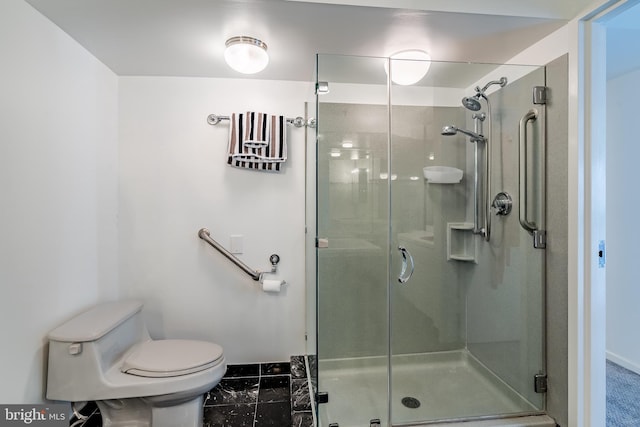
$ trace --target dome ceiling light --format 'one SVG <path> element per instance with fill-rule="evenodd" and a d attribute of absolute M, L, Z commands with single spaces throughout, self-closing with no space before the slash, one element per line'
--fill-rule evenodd
<path fill-rule="evenodd" d="M 236 71 L 245 74 L 254 74 L 260 72 L 268 65 L 269 59 L 267 52 L 267 45 L 260 40 L 252 37 L 244 36 L 236 36 L 228 39 L 225 43 L 226 47 L 224 55 L 225 60 L 230 67 Z"/>
<path fill-rule="evenodd" d="M 397 52 L 390 56 L 390 61 L 385 62 L 385 70 L 389 75 L 389 67 L 388 62 L 391 62 L 391 80 L 398 85 L 412 85 L 420 81 L 427 73 L 431 64 L 431 56 L 426 52 L 422 50 L 413 49 L 411 50 L 405 50 Z"/>

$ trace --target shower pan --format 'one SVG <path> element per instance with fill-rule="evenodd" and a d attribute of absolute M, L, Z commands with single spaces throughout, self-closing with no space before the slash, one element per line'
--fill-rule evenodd
<path fill-rule="evenodd" d="M 544 102 L 534 103 L 531 92 L 545 87 L 545 67 L 468 63 L 432 62 L 428 76 L 414 86 L 393 85 L 387 70 L 394 70 L 388 58 L 318 55 L 317 62 L 318 85 L 330 89 L 317 95 L 315 206 L 316 217 L 315 336 L 313 384 L 319 427 L 410 426 L 541 415 L 545 412 L 546 363 L 545 358 L 545 248 L 532 244 L 531 235 L 543 233 L 545 221 Z M 464 171 L 460 183 L 424 179 L 423 167 L 444 165 Z"/>

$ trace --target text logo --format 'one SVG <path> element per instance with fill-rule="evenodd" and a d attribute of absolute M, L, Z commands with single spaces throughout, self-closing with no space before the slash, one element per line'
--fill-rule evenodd
<path fill-rule="evenodd" d="M 69 413 L 68 405 L 62 404 L 45 404 L 43 405 L 0 405 L 0 427 L 34 426 L 41 427 L 68 427 L 69 421 L 67 414 Z"/>

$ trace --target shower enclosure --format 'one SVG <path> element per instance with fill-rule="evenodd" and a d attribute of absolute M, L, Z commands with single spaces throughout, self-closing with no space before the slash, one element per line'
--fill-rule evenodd
<path fill-rule="evenodd" d="M 383 58 L 319 55 L 317 62 L 316 217 L 316 349 L 315 398 L 319 427 L 357 427 L 415 425 L 446 421 L 495 418 L 544 413 L 546 388 L 544 304 L 545 234 L 545 67 L 485 64 L 431 62 L 428 74 L 415 85 L 403 86 L 392 83 L 397 61 Z"/>

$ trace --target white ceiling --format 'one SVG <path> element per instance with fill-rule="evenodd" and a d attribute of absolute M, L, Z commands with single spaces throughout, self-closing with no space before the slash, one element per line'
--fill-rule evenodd
<path fill-rule="evenodd" d="M 407 6 L 427 3 L 423 0 L 366 0 L 372 7 L 320 3 L 301 0 L 25 0 L 60 27 L 118 75 L 218 77 L 245 77 L 234 72 L 223 61 L 224 41 L 231 36 L 247 35 L 259 38 L 267 43 L 271 61 L 267 69 L 252 77 L 263 79 L 313 81 L 315 77 L 315 53 L 374 56 L 388 56 L 395 51 L 412 48 L 421 48 L 430 52 L 434 60 L 501 63 L 564 24 L 567 12 L 550 13 L 549 6 L 556 4 L 578 4 L 587 0 L 563 1 L 493 0 L 489 1 L 447 0 L 449 8 L 475 11 L 504 12 L 498 15 L 440 12 L 379 7 L 388 4 Z M 531 4 L 541 5 L 537 14 L 523 9 L 531 9 Z M 350 3 L 363 4 L 364 0 L 351 0 Z M 441 0 L 433 0 L 435 6 Z"/>
<path fill-rule="evenodd" d="M 457 0 L 330 0 L 288 0 L 303 2 L 350 5 L 393 8 L 479 14 L 538 17 L 569 20 L 575 17 L 590 5 L 591 0 L 574 0 L 570 1 L 546 0 L 525 1 L 519 0 L 489 0 L 479 1 Z"/>

